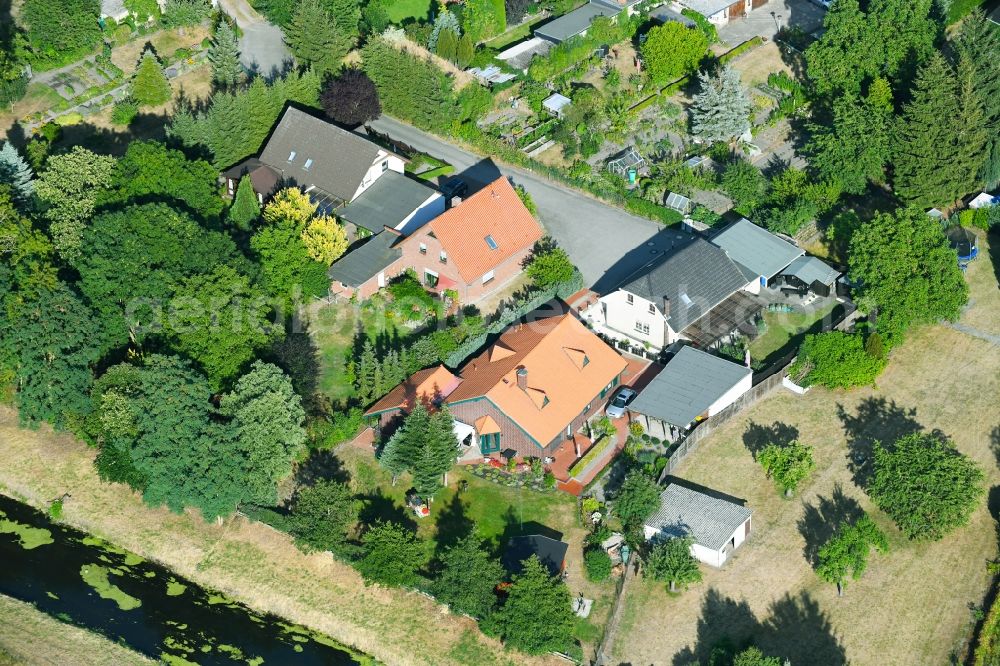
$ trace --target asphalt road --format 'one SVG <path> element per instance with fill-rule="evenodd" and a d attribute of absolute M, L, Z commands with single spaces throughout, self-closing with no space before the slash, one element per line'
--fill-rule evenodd
<path fill-rule="evenodd" d="M 525 188 L 536 203 L 540 220 L 547 230 L 567 252 L 583 274 L 586 283 L 595 291 L 602 294 L 615 289 L 622 280 L 685 237 L 682 232 L 666 230 L 656 222 L 632 215 L 619 208 L 604 204 L 586 195 L 554 183 L 545 178 L 520 169 L 496 164 L 397 120 L 384 116 L 371 124 L 376 130 L 455 166 L 457 176 L 469 183 L 471 193 L 503 175 Z"/>
<path fill-rule="evenodd" d="M 266 78 L 270 78 L 286 70 L 288 63 L 294 64 L 294 59 L 284 43 L 284 35 L 280 28 L 271 24 L 248 4 L 247 0 L 219 0 L 219 7 L 235 20 L 243 34 L 239 42 L 241 63 L 251 72 L 258 72 Z"/>

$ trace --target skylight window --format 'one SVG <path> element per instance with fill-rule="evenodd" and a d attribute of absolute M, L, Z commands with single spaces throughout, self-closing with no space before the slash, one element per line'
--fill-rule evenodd
<path fill-rule="evenodd" d="M 291 151 L 288 158 L 287 162 L 292 162 L 295 158 L 297 153 L 295 152 L 297 151 Z"/>
<path fill-rule="evenodd" d="M 681 293 L 680 297 L 682 301 L 686 306 L 690 306 L 694 304 L 691 298 L 685 293 Z"/>
<path fill-rule="evenodd" d="M 304 166 L 303 165 L 304 170 L 309 170 L 311 167 L 313 163 L 313 159 L 310 158 L 305 161 Z"/>
<path fill-rule="evenodd" d="M 492 235 L 487 235 L 485 238 L 485 242 L 492 251 L 498 249 L 498 245 Z"/>

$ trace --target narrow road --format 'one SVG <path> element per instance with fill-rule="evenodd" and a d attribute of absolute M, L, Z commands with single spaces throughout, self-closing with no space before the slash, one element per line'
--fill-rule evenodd
<path fill-rule="evenodd" d="M 219 0 L 219 8 L 235 20 L 242 34 L 239 44 L 242 64 L 251 72 L 259 73 L 266 78 L 271 78 L 285 70 L 287 62 L 295 62 L 284 42 L 284 35 L 280 28 L 271 24 L 248 4 L 247 0 Z"/>
<path fill-rule="evenodd" d="M 686 236 L 682 232 L 665 229 L 656 222 L 635 216 L 619 208 L 604 204 L 586 195 L 519 168 L 496 164 L 488 158 L 481 157 L 395 119 L 384 116 L 370 124 L 377 130 L 455 166 L 457 176 L 468 182 L 472 192 L 504 174 L 529 192 L 537 206 L 541 221 L 547 230 L 567 252 L 583 274 L 586 283 L 600 294 L 614 289 L 622 280 Z"/>

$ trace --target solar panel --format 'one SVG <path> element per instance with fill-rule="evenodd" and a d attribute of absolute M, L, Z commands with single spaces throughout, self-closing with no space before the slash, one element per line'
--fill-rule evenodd
<path fill-rule="evenodd" d="M 484 238 L 486 243 L 491 250 L 495 250 L 498 249 L 498 245 L 494 238 L 490 235 L 488 235 Z"/>

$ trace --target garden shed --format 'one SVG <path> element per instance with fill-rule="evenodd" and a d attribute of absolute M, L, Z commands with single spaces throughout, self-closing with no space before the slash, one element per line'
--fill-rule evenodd
<path fill-rule="evenodd" d="M 984 192 L 979 194 L 969 202 L 968 207 L 972 209 L 976 209 L 983 208 L 995 205 L 1000 205 L 1000 195 L 994 195 Z"/>
<path fill-rule="evenodd" d="M 558 93 L 554 93 L 542 101 L 542 106 L 552 115 L 558 118 L 562 118 L 565 110 L 572 103 L 570 98 Z"/>
<path fill-rule="evenodd" d="M 665 206 L 684 214 L 690 213 L 691 208 L 691 199 L 680 194 L 671 191 L 666 194 L 665 201 Z"/>
<path fill-rule="evenodd" d="M 830 296 L 840 272 L 816 257 L 803 255 L 797 258 L 777 276 L 776 280 L 794 287 L 805 288 L 820 296 Z"/>
<path fill-rule="evenodd" d="M 695 489 L 673 482 L 660 494 L 660 507 L 644 524 L 644 533 L 647 541 L 678 537 L 692 537 L 691 555 L 702 562 L 715 567 L 721 567 L 728 559 L 733 551 L 745 542 L 750 535 L 752 511 L 739 502 L 712 491 Z"/>
<path fill-rule="evenodd" d="M 630 184 L 634 183 L 637 177 L 641 175 L 645 175 L 648 170 L 648 162 L 642 157 L 634 146 L 630 146 L 610 159 L 607 163 L 607 170 L 627 180 Z"/>

